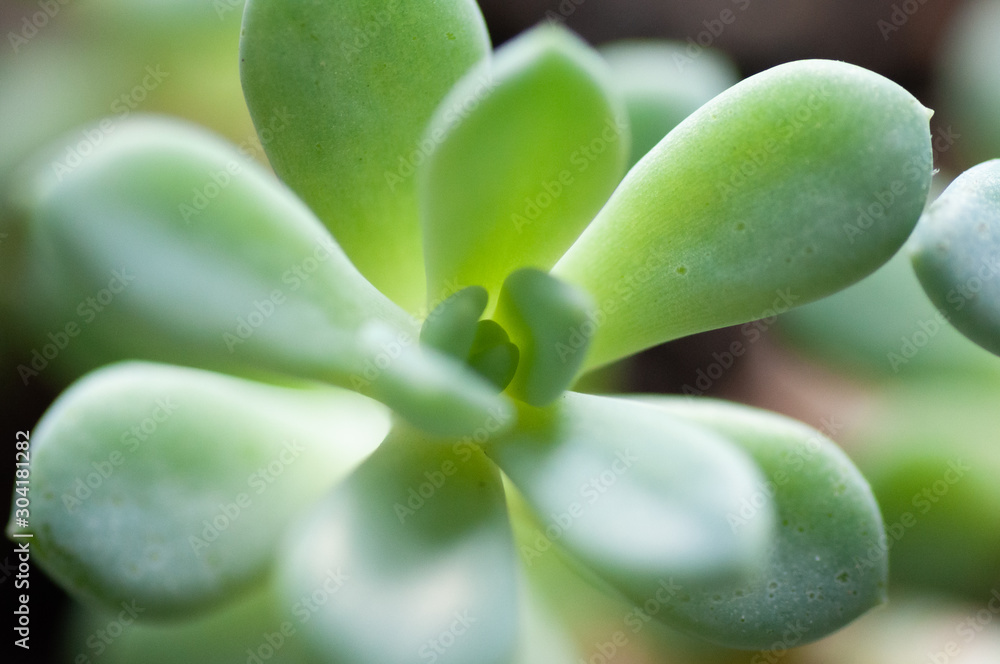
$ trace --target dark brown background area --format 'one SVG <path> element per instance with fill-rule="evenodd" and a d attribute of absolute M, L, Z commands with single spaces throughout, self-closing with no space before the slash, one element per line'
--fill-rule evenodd
<path fill-rule="evenodd" d="M 725 28 L 712 44 L 733 55 L 747 75 L 788 60 L 807 58 L 834 58 L 861 65 L 905 83 L 924 85 L 942 32 L 956 8 L 963 3 L 959 0 L 708 0 L 683 2 L 678 0 L 483 0 L 479 1 L 497 43 L 546 17 L 548 12 L 565 17 L 565 24 L 595 44 L 623 37 L 657 37 L 687 40 L 705 29 L 704 22 L 719 18 L 723 11 L 731 10 L 737 19 Z M 882 30 L 879 20 L 890 22 L 895 6 L 908 18 L 896 31 Z"/>

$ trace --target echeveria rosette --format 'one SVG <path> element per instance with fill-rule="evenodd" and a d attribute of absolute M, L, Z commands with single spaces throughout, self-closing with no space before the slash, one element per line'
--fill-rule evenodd
<path fill-rule="evenodd" d="M 142 597 L 150 616 L 208 610 L 274 579 L 285 607 L 322 593 L 296 625 L 324 657 L 377 663 L 420 662 L 446 632 L 453 646 L 434 652 L 440 662 L 509 662 L 517 636 L 516 552 L 500 469 L 510 478 L 549 543 L 595 584 L 640 603 L 668 579 L 685 589 L 663 620 L 718 643 L 745 648 L 770 648 L 786 628 L 774 620 L 808 604 L 801 643 L 830 632 L 881 600 L 886 569 L 880 517 L 862 477 L 824 441 L 808 455 L 809 429 L 731 405 L 708 412 L 565 392 L 581 371 L 677 336 L 754 318 L 786 291 L 801 304 L 846 286 L 888 259 L 914 226 L 930 181 L 930 144 L 926 109 L 896 85 L 850 64 L 810 61 L 781 66 L 735 86 L 685 120 L 621 180 L 630 148 L 624 108 L 598 55 L 561 28 L 541 26 L 485 57 L 485 28 L 473 2 L 458 0 L 417 7 L 398 2 L 249 2 L 242 45 L 244 88 L 258 128 L 278 108 L 289 107 L 293 124 L 266 148 L 278 174 L 305 202 L 219 141 L 178 123 L 149 118 L 124 124 L 78 170 L 55 177 L 44 160 L 17 192 L 16 262 L 3 266 L 21 279 L 9 303 L 40 335 L 73 318 L 76 304 L 104 285 L 114 270 L 129 276 L 110 304 L 62 352 L 81 367 L 132 357 L 188 366 L 129 362 L 84 378 L 54 405 L 35 432 L 33 529 L 39 562 L 75 594 L 111 604 Z M 870 228 L 846 229 L 861 208 L 915 170 L 918 176 Z M 841 580 L 841 562 L 853 556 L 872 556 L 872 565 Z M 789 487 L 771 492 L 772 472 L 787 461 L 794 472 Z M 211 201 L 193 213 L 182 206 L 213 183 Z M 121 449 L 136 425 L 145 437 Z M 802 501 L 805 488 L 822 487 L 822 495 Z"/>

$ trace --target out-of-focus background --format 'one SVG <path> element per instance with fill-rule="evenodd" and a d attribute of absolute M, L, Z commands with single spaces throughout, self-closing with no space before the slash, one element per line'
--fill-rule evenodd
<path fill-rule="evenodd" d="M 653 349 L 587 380 L 594 389 L 705 394 L 754 404 L 801 418 L 841 444 L 873 484 L 888 526 L 892 572 L 889 604 L 828 639 L 804 648 L 755 654 L 736 653 L 695 644 L 666 630 L 650 629 L 610 661 L 635 664 L 651 662 L 783 662 L 813 664 L 997 664 L 1000 660 L 1000 359 L 981 350 L 938 321 L 903 255 L 846 292 L 781 317 L 703 334 Z M 833 58 L 867 67 L 901 84 L 932 109 L 937 193 L 958 173 L 980 161 L 1000 156 L 1000 0 L 504 0 L 479 0 L 496 45 L 542 20 L 561 22 L 597 46 L 625 38 L 673 39 L 694 54 L 711 51 L 727 55 L 743 78 L 780 63 L 803 58 Z M 207 126 L 264 159 L 240 92 L 237 56 L 242 0 L 4 0 L 0 15 L 0 187 L 7 187 L 19 163 L 59 136 L 76 136 L 88 122 L 140 113 L 174 114 Z M 27 378 L 18 371 L 47 340 L 23 335 L 15 319 L 0 322 L 0 398 L 6 439 L 33 425 L 67 382 L 57 366 Z M 35 568 L 32 574 L 33 662 L 68 661 L 64 625 L 71 611 L 64 595 Z M 557 584 L 548 600 L 573 616 L 570 632 L 584 644 L 614 630 L 605 620 L 617 607 L 579 592 L 561 593 Z M 0 561 L 0 588 L 13 597 L 12 555 Z M 737 357 L 727 353 L 734 344 L 745 351 Z"/>

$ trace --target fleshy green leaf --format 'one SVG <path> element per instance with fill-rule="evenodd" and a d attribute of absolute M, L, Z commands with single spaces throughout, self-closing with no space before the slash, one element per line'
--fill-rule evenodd
<path fill-rule="evenodd" d="M 303 633 L 328 660 L 374 664 L 406 664 L 419 662 L 504 664 L 510 660 L 516 640 L 517 602 L 514 550 L 499 473 L 477 448 L 464 442 L 451 446 L 430 444 L 412 431 L 394 430 L 379 449 L 344 483 L 332 492 L 296 531 L 283 558 L 279 580 L 287 600 L 304 618 Z"/>
<path fill-rule="evenodd" d="M 61 585 L 79 596 L 96 598 L 112 608 L 133 601 L 149 617 L 182 613 L 226 601 L 238 592 L 261 583 L 292 516 L 313 502 L 375 448 L 388 429 L 387 411 L 367 399 L 344 391 L 278 388 L 202 371 L 162 365 L 131 363 L 103 369 L 78 382 L 52 406 L 33 433 L 31 451 L 32 498 L 30 524 L 33 558 Z M 10 531 L 22 532 L 12 520 Z"/>
<path fill-rule="evenodd" d="M 84 652 L 91 661 L 103 664 L 180 664 L 245 664 L 330 664 L 329 660 L 313 659 L 307 652 L 298 617 L 286 615 L 270 584 L 266 590 L 241 599 L 236 603 L 194 618 L 188 617 L 181 621 L 152 621 L 123 623 L 122 619 L 130 621 L 131 615 L 120 606 L 113 612 L 95 611 L 78 607 L 71 613 L 69 633 L 61 638 L 64 656 L 57 661 L 73 662 Z"/>
<path fill-rule="evenodd" d="M 602 45 L 599 51 L 614 72 L 614 83 L 626 101 L 632 138 L 630 165 L 634 165 L 671 130 L 693 112 L 717 95 L 738 82 L 738 72 L 732 61 L 721 52 L 710 48 L 700 48 L 695 56 L 691 55 L 691 44 L 664 40 L 628 40 Z"/>
<path fill-rule="evenodd" d="M 366 321 L 377 317 L 412 333 L 415 323 L 361 277 L 309 210 L 261 168 L 243 158 L 235 147 L 189 125 L 163 119 L 142 118 L 120 123 L 108 134 L 89 129 L 101 141 L 89 156 L 70 160 L 60 152 L 52 162 L 41 158 L 26 174 L 17 193 L 22 234 L 14 240 L 20 245 L 20 311 L 39 336 L 64 332 L 71 337 L 55 363 L 87 368 L 132 356 L 233 370 L 252 364 L 256 369 L 311 376 L 350 369 L 350 336 Z"/>
<path fill-rule="evenodd" d="M 389 405 L 412 424 L 431 434 L 445 436 L 468 434 L 490 422 L 502 428 L 513 424 L 513 404 L 490 381 L 448 355 L 415 343 L 409 336 L 402 335 L 385 325 L 375 322 L 362 328 L 360 336 L 359 357 L 364 359 L 364 367 L 350 377 L 352 387 Z"/>
<path fill-rule="evenodd" d="M 910 244 L 913 266 L 923 287 L 942 315 L 971 340 L 995 354 L 1000 355 L 1000 158 L 976 166 L 960 175 L 930 207 L 920 220 Z"/>
<path fill-rule="evenodd" d="M 476 338 L 478 322 L 488 303 L 488 293 L 481 287 L 474 286 L 466 288 L 450 296 L 434 309 L 423 323 L 419 340 L 424 344 L 460 359 L 466 359 Z"/>
<path fill-rule="evenodd" d="M 767 478 L 735 514 L 734 527 L 741 531 L 762 517 L 760 505 L 775 505 L 779 527 L 771 539 L 765 562 L 745 581 L 723 590 L 687 587 L 677 601 L 671 602 L 662 617 L 668 623 L 721 645 L 746 649 L 774 649 L 774 643 L 802 645 L 833 632 L 885 600 L 888 552 L 881 515 L 868 483 L 843 452 L 819 432 L 788 418 L 738 405 L 690 398 L 645 398 L 671 415 L 720 432 L 747 450 Z"/>
<path fill-rule="evenodd" d="M 506 275 L 520 267 L 550 268 L 578 236 L 608 198 L 623 173 L 630 142 L 624 108 L 611 89 L 605 63 L 580 40 L 558 27 L 540 26 L 499 49 L 493 59 L 470 72 L 441 103 L 425 135 L 425 142 L 436 147 L 418 173 L 429 291 L 432 295 L 454 283 L 485 286 L 494 300 Z"/>
<path fill-rule="evenodd" d="M 413 313 L 423 306 L 425 284 L 414 171 L 432 149 L 421 140 L 429 118 L 454 83 L 489 52 L 489 39 L 479 10 L 474 0 L 443 0 L 421 4 L 398 0 L 341 0 L 334 2 L 287 0 L 248 0 L 245 12 L 241 45 L 241 76 L 247 103 L 273 168 L 325 222 L 355 264 L 378 288 Z M 287 108 L 292 115 L 282 133 L 264 134 L 276 108 Z"/>
<path fill-rule="evenodd" d="M 521 355 L 508 393 L 538 408 L 548 405 L 569 387 L 585 357 L 590 335 L 593 331 L 587 316 L 592 306 L 591 299 L 577 288 L 561 282 L 545 272 L 533 269 L 522 269 L 510 275 L 503 284 L 494 318 L 509 332 Z"/>
<path fill-rule="evenodd" d="M 468 357 L 468 365 L 492 383 L 500 390 L 504 390 L 513 379 L 519 363 L 520 351 L 511 341 L 506 331 L 493 320 L 481 320 L 477 325 L 475 338 Z"/>
<path fill-rule="evenodd" d="M 523 408 L 516 431 L 490 439 L 487 449 L 544 523 L 533 548 L 520 551 L 527 562 L 543 554 L 555 543 L 571 553 L 596 574 L 636 601 L 643 601 L 665 581 L 672 578 L 711 587 L 723 579 L 742 578 L 743 573 L 757 568 L 774 530 L 767 498 L 758 519 L 749 522 L 745 528 L 735 529 L 729 523 L 743 501 L 752 498 L 763 479 L 744 452 L 715 433 L 670 416 L 653 407 L 620 399 L 567 393 L 545 410 Z"/>
<path fill-rule="evenodd" d="M 584 288 L 598 301 L 595 316 L 601 320 L 586 366 L 598 366 L 676 337 L 771 315 L 776 305 L 804 304 L 851 284 L 880 266 L 901 246 L 921 213 L 930 183 L 931 151 L 927 109 L 901 87 L 869 71 L 844 63 L 814 60 L 783 64 L 737 84 L 692 114 L 631 170 L 601 213 L 554 268 L 554 275 Z"/>
<path fill-rule="evenodd" d="M 232 146 L 188 125 L 160 119 L 138 119 L 119 124 L 108 134 L 88 129 L 101 140 L 90 156 L 66 166 L 63 155 L 30 171 L 19 193 L 20 217 L 17 259 L 19 316 L 27 321 L 38 344 L 17 370 L 26 384 L 52 365 L 72 375 L 111 361 L 140 358 L 256 375 L 280 373 L 337 383 L 382 400 L 412 422 L 441 434 L 462 434 L 480 425 L 491 409 L 504 403 L 491 386 L 445 355 L 417 347 L 417 323 L 365 280 L 309 210 L 263 169 L 245 160 Z"/>

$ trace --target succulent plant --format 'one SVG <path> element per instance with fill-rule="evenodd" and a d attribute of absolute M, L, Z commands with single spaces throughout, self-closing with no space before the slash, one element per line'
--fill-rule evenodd
<path fill-rule="evenodd" d="M 112 607 L 133 603 L 147 620 L 226 611 L 255 590 L 272 586 L 278 611 L 323 662 L 508 662 L 518 642 L 519 568 L 546 554 L 564 556 L 586 580 L 643 608 L 655 599 L 657 619 L 715 643 L 745 649 L 770 649 L 793 629 L 796 646 L 830 633 L 884 599 L 887 545 L 878 508 L 862 475 L 823 433 L 777 415 L 722 402 L 662 397 L 605 397 L 568 391 L 581 374 L 672 338 L 760 318 L 826 296 L 870 274 L 903 244 L 923 209 L 932 170 L 928 110 L 899 86 L 858 66 L 819 60 L 789 63 L 748 78 L 696 110 L 626 172 L 631 146 L 626 102 L 600 55 L 560 26 L 541 25 L 491 53 L 485 25 L 473 0 L 297 2 L 250 0 L 244 15 L 241 57 L 243 92 L 277 180 L 224 141 L 174 119 L 130 117 L 109 132 L 93 126 L 77 163 L 64 163 L 65 144 L 27 165 L 9 193 L 8 241 L 0 246 L 5 310 L 41 339 L 18 370 L 26 382 L 49 370 L 86 374 L 57 400 L 30 436 L 30 510 L 12 515 L 10 535 L 32 534 L 33 559 L 73 595 Z"/>

